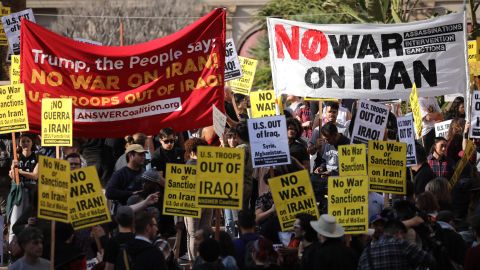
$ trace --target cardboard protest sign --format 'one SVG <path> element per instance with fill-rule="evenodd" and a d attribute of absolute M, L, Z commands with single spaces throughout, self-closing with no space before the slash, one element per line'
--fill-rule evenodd
<path fill-rule="evenodd" d="M 8 45 L 7 38 L 6 34 L 3 28 L 3 26 L 1 26 L 0 29 L 0 46 L 4 46 Z M 0 3 L 0 17 L 2 17 L 10 14 L 11 12 L 11 11 L 10 7 L 2 7 Z"/>
<path fill-rule="evenodd" d="M 355 119 L 354 127 L 351 136 L 351 144 L 361 144 L 359 143 L 367 144 L 371 140 L 382 140 L 384 136 L 385 129 L 387 122 L 389 112 L 389 108 L 384 105 L 370 101 L 365 100 L 361 100 L 359 105 Z"/>
<path fill-rule="evenodd" d="M 437 123 L 434 124 L 435 132 L 435 137 L 442 137 L 448 140 L 448 131 L 452 120 L 446 120 L 448 121 L 444 121 Z"/>
<path fill-rule="evenodd" d="M 211 105 L 213 106 L 212 114 L 213 112 L 213 124 L 215 132 L 220 138 L 222 138 L 225 128 L 227 118 L 225 114 L 223 114 L 215 105 Z"/>
<path fill-rule="evenodd" d="M 468 63 L 475 62 L 476 62 L 478 57 L 477 40 L 469 40 L 468 43 Z"/>
<path fill-rule="evenodd" d="M 369 190 L 372 191 L 399 194 L 406 194 L 406 151 L 407 147 L 405 143 L 385 141 L 369 141 L 368 148 L 368 160 Z"/>
<path fill-rule="evenodd" d="M 405 116 L 401 117 L 397 117 L 397 121 L 398 133 L 399 141 L 407 145 L 407 155 L 406 159 L 407 167 L 409 167 L 417 164 L 416 154 L 415 141 L 415 132 L 413 124 L 414 120 L 413 119 L 413 115 L 410 113 Z"/>
<path fill-rule="evenodd" d="M 272 166 L 286 164 L 290 164 L 290 154 L 288 142 L 287 131 L 285 116 L 274 116 L 261 118 L 247 119 L 251 151 L 252 159 L 253 168 L 259 167 Z"/>
<path fill-rule="evenodd" d="M 89 227 L 111 221 L 110 212 L 108 207 L 106 198 L 102 190 L 102 188 L 95 166 L 90 166 L 72 171 L 70 172 L 70 199 L 68 204 L 70 216 L 70 222 L 75 230 Z"/>
<path fill-rule="evenodd" d="M 346 234 L 352 234 L 365 233 L 368 228 L 368 216 L 368 175 L 358 176 L 329 177 L 328 182 L 328 213 L 336 218 L 337 222 L 342 225 L 345 229 Z"/>
<path fill-rule="evenodd" d="M 201 214 L 201 208 L 196 207 L 197 203 L 197 198 L 195 186 L 196 186 L 196 166 L 192 165 L 171 164 L 167 162 L 166 173 L 166 181 L 164 195 L 164 200 L 162 214 L 167 215 L 182 216 L 186 216 L 200 218 Z"/>
<path fill-rule="evenodd" d="M 72 137 L 73 128 L 72 117 L 72 100 L 68 98 L 56 99 L 44 98 L 42 101 L 42 123 L 41 142 L 42 146 L 71 146 L 73 138 Z"/>
<path fill-rule="evenodd" d="M 233 148 L 223 148 L 204 146 L 198 146 L 197 153 L 198 158 L 196 170 L 197 174 L 195 187 L 197 197 L 197 207 L 206 208 L 216 208 L 241 209 L 243 201 L 243 192 L 244 170 L 245 153 L 243 149 Z"/>
<path fill-rule="evenodd" d="M 365 144 L 356 144 L 352 145 L 342 145 L 338 147 L 339 171 L 339 176 L 367 175 L 366 153 L 366 148 Z"/>
<path fill-rule="evenodd" d="M 465 150 L 464 149 L 464 154 L 457 164 L 456 164 L 454 173 L 449 181 L 450 188 L 453 189 L 453 188 L 459 179 L 460 176 L 467 163 L 468 163 L 471 157 L 475 151 L 475 146 L 472 140 L 467 140 L 467 144 Z"/>
<path fill-rule="evenodd" d="M 269 179 L 269 184 L 274 202 L 277 215 L 282 231 L 288 231 L 293 229 L 293 225 L 295 221 L 295 216 L 300 213 L 305 213 L 313 215 L 317 219 L 319 218 L 319 214 L 315 199 L 311 182 L 307 170 L 303 170 L 293 173 L 287 174 Z"/>
<path fill-rule="evenodd" d="M 29 126 L 26 106 L 24 85 L 22 84 L 14 85 L 0 86 L 0 134 L 7 133 L 25 131 L 29 131 Z"/>
<path fill-rule="evenodd" d="M 418 98 L 417 87 L 416 89 L 416 84 L 413 84 L 412 90 L 409 98 L 413 115 L 415 131 L 416 131 L 416 138 L 420 138 L 421 137 L 422 129 L 422 118 L 421 114 L 420 105 Z"/>
<path fill-rule="evenodd" d="M 472 97 L 471 110 L 471 122 L 470 133 L 470 137 L 475 138 L 480 138 L 480 91 L 473 91 Z"/>
<path fill-rule="evenodd" d="M 239 56 L 240 64 L 242 68 L 242 77 L 234 80 L 229 81 L 228 84 L 233 92 L 245 95 L 249 95 L 249 93 L 252 87 L 258 61 L 257 60 Z"/>
<path fill-rule="evenodd" d="M 70 188 L 70 165 L 68 161 L 51 158 L 44 156 L 39 156 L 38 201 L 38 217 L 44 219 L 69 223 L 69 206 L 68 204 Z"/>
<path fill-rule="evenodd" d="M 20 54 L 20 37 L 21 21 L 24 19 L 28 20 L 32 22 L 36 22 L 35 21 L 32 9 L 28 9 L 19 12 L 13 13 L 9 15 L 1 17 L 2 24 L 8 41 L 10 52 L 16 55 Z"/>
<path fill-rule="evenodd" d="M 238 78 L 242 77 L 242 68 L 239 62 L 238 54 L 237 53 L 234 42 L 232 38 L 230 38 L 226 40 L 225 66 L 225 81 L 229 81 Z"/>
<path fill-rule="evenodd" d="M 451 94 L 468 87 L 467 82 L 466 30 L 464 26 L 465 12 L 460 12 L 427 20 L 398 24 L 316 24 L 273 18 L 267 18 L 273 84 L 277 95 L 284 94 L 305 97 L 367 99 L 407 99 L 413 83 L 419 88 L 419 96 L 425 97 Z"/>
<path fill-rule="evenodd" d="M 263 117 L 272 116 L 276 115 L 276 100 L 274 90 L 268 90 L 264 91 L 254 91 L 250 92 L 250 100 L 251 106 L 252 118 L 258 118 Z"/>
<path fill-rule="evenodd" d="M 18 55 L 12 55 L 11 57 L 10 76 L 10 80 L 11 84 L 20 84 L 20 56 Z"/>
<path fill-rule="evenodd" d="M 157 134 L 160 127 L 170 127 L 177 132 L 199 128 L 212 125 L 212 103 L 219 108 L 223 107 L 226 10 L 218 8 L 178 32 L 145 43 L 128 46 L 101 46 L 83 43 L 61 36 L 27 20 L 22 23 L 21 78 L 25 85 L 31 131 L 39 133 L 41 128 L 41 101 L 43 97 L 57 98 L 64 97 L 71 97 L 73 101 L 74 129 L 75 135 L 79 137 L 97 138 L 118 137 L 139 132 L 147 134 Z"/>

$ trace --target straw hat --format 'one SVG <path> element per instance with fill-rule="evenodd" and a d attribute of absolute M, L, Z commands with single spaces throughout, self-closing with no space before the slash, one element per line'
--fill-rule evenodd
<path fill-rule="evenodd" d="M 327 214 L 322 214 L 324 215 L 321 215 L 318 221 L 310 221 L 310 223 L 313 229 L 319 234 L 329 238 L 338 238 L 343 236 L 345 232 L 343 227 L 341 225 L 337 224 L 335 217 L 331 215 Z"/>

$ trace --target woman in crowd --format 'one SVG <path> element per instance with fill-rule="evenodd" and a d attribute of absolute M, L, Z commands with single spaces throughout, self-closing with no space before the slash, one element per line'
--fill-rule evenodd
<path fill-rule="evenodd" d="M 311 226 L 310 221 L 314 221 L 315 217 L 309 214 L 302 213 L 297 215 L 294 224 L 294 232 L 296 237 L 301 240 L 300 249 L 301 254 L 300 269 L 305 270 L 313 269 L 315 264 L 314 265 L 315 252 L 318 242 L 317 234 L 315 230 Z"/>
<path fill-rule="evenodd" d="M 448 181 L 446 178 L 440 177 L 438 177 L 428 182 L 425 188 L 425 192 L 431 192 L 438 202 L 439 209 L 437 210 L 451 210 L 452 208 L 452 200 L 450 191 Z"/>
<path fill-rule="evenodd" d="M 220 249 L 220 256 L 223 264 L 227 270 L 237 270 L 239 269 L 236 262 L 235 257 L 235 252 L 234 245 L 232 239 L 228 233 L 224 231 L 220 231 L 220 237 L 219 241 Z"/>
<path fill-rule="evenodd" d="M 252 257 L 256 266 L 248 268 L 248 270 L 275 270 L 280 269 L 277 263 L 277 259 L 278 255 L 276 251 L 274 250 L 272 242 L 268 238 L 261 237 L 253 242 Z"/>
<path fill-rule="evenodd" d="M 454 161 L 449 158 L 446 154 L 447 139 L 441 137 L 437 137 L 434 139 L 434 143 L 431 149 L 430 154 L 427 158 L 428 163 L 433 171 L 437 177 L 446 177 L 448 180 L 453 175 L 454 169 Z"/>
<path fill-rule="evenodd" d="M 196 257 L 197 253 L 195 246 L 195 233 L 198 229 L 211 226 L 211 221 L 213 214 L 213 209 L 203 208 L 201 214 L 201 218 L 185 217 L 185 225 L 187 233 L 187 253 L 190 261 L 194 261 Z M 186 141 L 184 146 L 186 155 L 185 157 L 187 160 L 186 165 L 197 165 L 197 152 L 198 146 L 207 146 L 208 144 L 205 140 L 198 138 L 191 138 Z"/>
<path fill-rule="evenodd" d="M 287 134 L 290 153 L 291 157 L 296 158 L 302 164 L 305 169 L 309 169 L 310 158 L 307 151 L 306 144 L 301 140 L 302 130 L 301 124 L 298 120 L 293 118 L 290 118 L 286 120 L 287 126 Z"/>
<path fill-rule="evenodd" d="M 9 241 L 13 239 L 12 228 L 17 220 L 28 206 L 32 206 L 35 208 L 36 204 L 38 171 L 38 159 L 35 153 L 36 148 L 35 143 L 37 136 L 29 133 L 22 133 L 19 138 L 18 157 L 18 162 L 13 162 L 10 174 L 12 181 L 11 187 L 7 202 L 7 213 L 10 225 L 10 232 Z M 15 172 L 14 168 L 18 168 L 19 180 L 18 184 L 16 183 Z"/>
<path fill-rule="evenodd" d="M 460 96 L 458 97 L 456 97 L 452 103 L 449 110 L 445 113 L 445 117 L 444 120 L 448 120 L 456 118 L 465 118 L 465 115 L 464 98 Z"/>

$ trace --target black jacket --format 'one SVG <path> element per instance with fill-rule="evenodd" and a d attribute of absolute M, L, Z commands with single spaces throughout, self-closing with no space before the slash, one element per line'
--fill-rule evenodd
<path fill-rule="evenodd" d="M 134 239 L 128 243 L 126 250 L 131 259 L 132 270 L 146 270 L 150 269 L 154 270 L 165 270 L 167 269 L 163 253 L 157 248 L 151 244 L 143 240 L 138 239 Z"/>

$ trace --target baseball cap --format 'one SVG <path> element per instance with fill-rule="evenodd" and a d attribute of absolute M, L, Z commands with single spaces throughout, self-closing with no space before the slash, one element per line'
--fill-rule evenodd
<path fill-rule="evenodd" d="M 134 151 L 138 153 L 144 153 L 149 152 L 143 148 L 144 147 L 139 144 L 132 144 L 130 145 L 126 148 L 126 149 L 125 153 L 128 154 L 130 152 Z"/>

